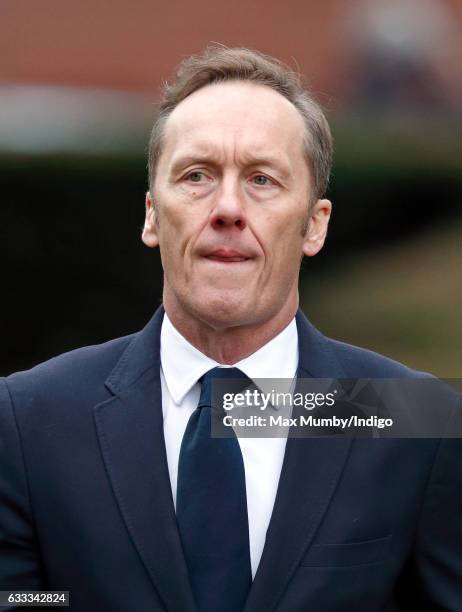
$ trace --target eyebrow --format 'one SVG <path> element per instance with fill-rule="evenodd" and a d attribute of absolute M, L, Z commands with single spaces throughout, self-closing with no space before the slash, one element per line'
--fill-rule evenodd
<path fill-rule="evenodd" d="M 289 178 L 292 174 L 290 170 L 290 166 L 282 163 L 278 158 L 272 156 L 256 155 L 251 154 L 243 156 L 243 165 L 248 167 L 259 166 L 269 166 L 275 170 L 282 178 Z M 186 154 L 179 157 L 172 165 L 170 169 L 170 174 L 175 174 L 190 165 L 195 164 L 205 164 L 214 166 L 218 166 L 217 157 L 212 153 L 198 153 L 197 155 L 191 154 Z"/>
<path fill-rule="evenodd" d="M 274 169 L 279 173 L 282 178 L 289 178 L 292 174 L 289 163 L 287 165 L 277 158 L 276 157 L 268 156 L 249 155 L 245 157 L 245 166 L 269 166 Z"/>
<path fill-rule="evenodd" d="M 199 154 L 197 155 L 190 154 L 181 156 L 176 160 L 175 160 L 170 169 L 170 174 L 175 174 L 190 165 L 194 164 L 198 164 L 217 165 L 216 161 L 214 161 L 214 156 L 210 154 Z"/>

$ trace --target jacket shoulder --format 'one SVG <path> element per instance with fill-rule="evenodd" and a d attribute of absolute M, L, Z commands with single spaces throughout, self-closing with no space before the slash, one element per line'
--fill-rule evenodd
<path fill-rule="evenodd" d="M 14 403 L 23 406 L 34 404 L 39 400 L 55 403 L 60 401 L 71 402 L 79 397 L 85 396 L 95 401 L 100 401 L 108 396 L 104 388 L 104 382 L 121 358 L 126 349 L 137 334 L 133 334 L 96 345 L 88 346 L 76 349 L 57 356 L 37 365 L 29 370 L 15 373 L 2 380 L 9 391 Z"/>
<path fill-rule="evenodd" d="M 373 351 L 327 337 L 308 320 L 300 309 L 296 317 L 299 341 L 300 361 L 301 368 L 315 377 L 356 378 L 422 378 L 430 375 L 423 372 L 419 372 L 390 358 Z"/>

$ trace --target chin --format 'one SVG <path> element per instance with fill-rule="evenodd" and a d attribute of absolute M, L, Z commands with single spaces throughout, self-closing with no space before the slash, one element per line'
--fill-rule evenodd
<path fill-rule="evenodd" d="M 256 322 L 256 310 L 255 305 L 248 305 L 243 303 L 242 299 L 233 292 L 233 295 L 226 295 L 202 296 L 199 302 L 194 304 L 192 310 L 195 316 L 211 327 L 218 329 L 226 327 L 232 327 L 250 324 Z"/>

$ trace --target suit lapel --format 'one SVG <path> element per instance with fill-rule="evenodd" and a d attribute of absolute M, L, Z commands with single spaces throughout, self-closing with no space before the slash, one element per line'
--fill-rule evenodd
<path fill-rule="evenodd" d="M 114 397 L 94 407 L 95 422 L 104 461 L 121 514 L 138 553 L 154 585 L 167 609 L 196 612 L 178 532 L 169 478 L 163 430 L 162 401 L 160 378 L 160 331 L 164 312 L 161 306 L 143 331 L 134 338 L 105 383 Z M 327 509 L 349 452 L 351 439 L 332 438 L 288 439 L 278 490 L 261 561 L 245 607 L 245 612 L 269 612 L 274 609 L 308 548 Z M 341 378 L 345 375 L 328 342 L 299 312 L 297 317 L 300 356 L 297 377 Z"/>
<path fill-rule="evenodd" d="M 177 527 L 169 477 L 163 431 L 162 400 L 160 377 L 160 332 L 164 311 L 160 307 L 154 317 L 142 332 L 136 336 L 107 380 L 106 385 L 115 397 L 95 407 L 95 420 L 103 457 L 116 499 L 125 524 L 142 561 L 163 602 L 167 609 L 194 612 L 196 608 L 193 600 Z"/>
<path fill-rule="evenodd" d="M 260 564 L 245 607 L 245 612 L 269 612 L 274 609 L 311 543 L 330 502 L 348 456 L 352 440 L 345 438 L 316 438 L 304 439 L 292 437 L 288 439 L 275 503 Z M 299 338 L 299 363 L 297 378 L 343 378 L 345 374 L 327 339 L 314 328 L 299 311 L 296 318 Z"/>

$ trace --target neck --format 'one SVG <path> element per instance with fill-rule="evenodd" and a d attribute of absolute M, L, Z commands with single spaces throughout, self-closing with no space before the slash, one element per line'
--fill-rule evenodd
<path fill-rule="evenodd" d="M 232 365 L 252 354 L 276 336 L 288 325 L 295 315 L 298 307 L 298 294 L 292 304 L 287 302 L 281 310 L 268 320 L 230 327 L 224 327 L 217 328 L 210 324 L 186 313 L 164 294 L 164 308 L 170 320 L 179 333 L 201 352 L 222 365 Z"/>

